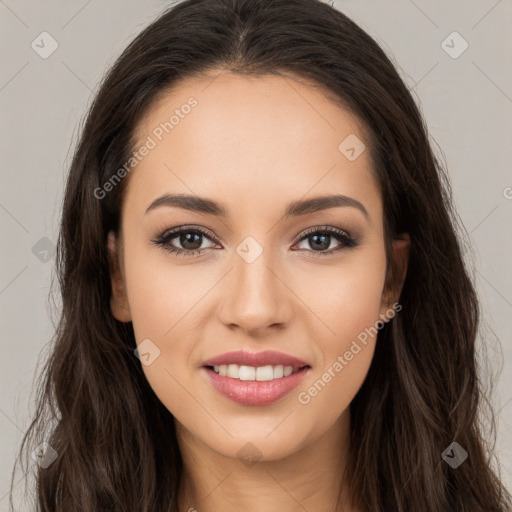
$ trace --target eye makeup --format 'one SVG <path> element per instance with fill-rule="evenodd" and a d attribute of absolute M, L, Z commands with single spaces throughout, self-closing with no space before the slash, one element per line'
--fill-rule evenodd
<path fill-rule="evenodd" d="M 195 257 L 203 255 L 211 249 L 218 250 L 220 243 L 217 238 L 210 231 L 196 225 L 182 226 L 166 230 L 150 241 L 154 245 L 160 247 L 169 253 L 177 256 L 188 257 Z M 359 245 L 359 239 L 350 235 L 350 234 L 343 230 L 333 226 L 325 225 L 310 228 L 301 234 L 293 245 L 295 246 L 307 240 L 310 248 L 291 249 L 295 251 L 304 251 L 312 253 L 311 256 L 316 258 L 329 256 L 342 250 L 353 248 Z M 210 240 L 213 244 L 207 247 L 202 247 L 204 239 Z M 334 239 L 339 243 L 334 249 L 330 248 Z M 315 250 L 315 247 L 320 249 L 326 245 L 328 250 Z M 177 247 L 175 243 L 179 243 L 182 247 Z"/>

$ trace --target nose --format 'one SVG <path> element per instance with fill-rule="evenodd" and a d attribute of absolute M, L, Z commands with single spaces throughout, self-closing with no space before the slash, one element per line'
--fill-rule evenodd
<path fill-rule="evenodd" d="M 268 251 L 264 251 L 254 262 L 249 263 L 235 253 L 233 259 L 234 267 L 227 277 L 226 285 L 222 292 L 224 296 L 219 309 L 219 316 L 224 325 L 231 329 L 237 329 L 254 336 L 263 335 L 271 328 L 282 328 L 289 323 L 292 316 L 292 294 L 286 285 L 286 277 L 279 270 L 279 266 L 272 263 L 267 256 Z"/>

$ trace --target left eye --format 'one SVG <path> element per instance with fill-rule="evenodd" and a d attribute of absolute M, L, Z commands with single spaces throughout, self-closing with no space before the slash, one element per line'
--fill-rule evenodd
<path fill-rule="evenodd" d="M 299 244 L 303 242 L 308 242 L 309 247 L 313 249 L 314 256 L 327 256 L 345 248 L 355 247 L 357 244 L 357 240 L 353 238 L 347 233 L 336 228 L 326 226 L 322 228 L 313 228 L 307 231 L 300 239 Z M 338 244 L 333 250 L 331 244 L 334 239 L 338 240 Z M 328 251 L 327 249 L 332 249 Z"/>

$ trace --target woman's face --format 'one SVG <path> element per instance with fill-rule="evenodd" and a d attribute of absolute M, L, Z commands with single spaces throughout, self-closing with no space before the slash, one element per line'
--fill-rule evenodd
<path fill-rule="evenodd" d="M 330 432 L 348 418 L 348 406 L 365 379 L 374 351 L 376 322 L 393 316 L 392 300 L 383 300 L 386 272 L 381 193 L 370 171 L 369 152 L 354 118 L 330 101 L 320 89 L 283 77 L 246 78 L 227 73 L 182 82 L 158 101 L 137 128 L 136 159 L 129 164 L 129 181 L 122 208 L 122 224 L 117 247 L 121 272 L 113 274 L 112 312 L 120 321 L 132 321 L 144 373 L 158 398 L 176 418 L 178 430 L 224 456 L 243 458 L 246 450 L 262 460 L 273 460 L 297 451 Z M 111 232 L 108 245 L 113 252 L 116 240 Z M 248 352 L 237 359 L 232 352 Z M 168 233 L 182 227 L 183 233 Z"/>

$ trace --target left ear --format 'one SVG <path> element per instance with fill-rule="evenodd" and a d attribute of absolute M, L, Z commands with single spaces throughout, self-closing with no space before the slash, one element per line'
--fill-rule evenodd
<path fill-rule="evenodd" d="M 382 297 L 380 314 L 384 315 L 387 310 L 394 304 L 398 302 L 403 286 L 406 277 L 410 250 L 410 237 L 408 233 L 403 233 L 393 241 L 393 247 L 392 260 L 389 267 Z"/>

